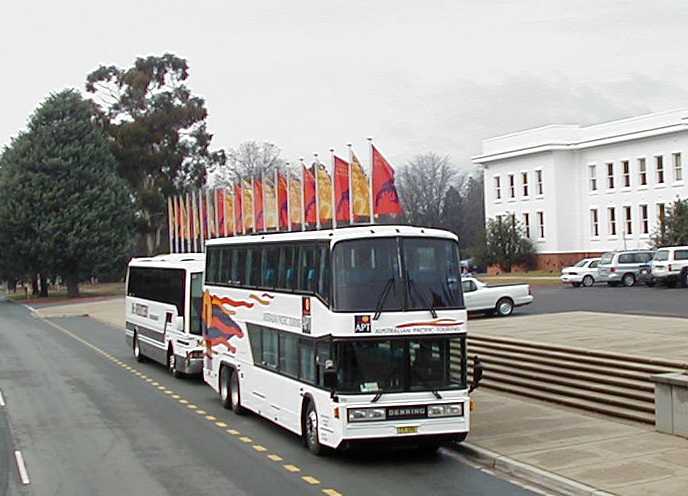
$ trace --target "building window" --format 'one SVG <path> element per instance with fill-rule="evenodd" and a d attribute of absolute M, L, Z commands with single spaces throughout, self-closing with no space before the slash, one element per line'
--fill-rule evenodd
<path fill-rule="evenodd" d="M 648 211 L 648 205 L 640 205 L 639 208 L 640 219 L 641 231 L 642 234 L 649 234 Z"/>
<path fill-rule="evenodd" d="M 515 192 L 515 178 L 513 174 L 511 174 L 507 177 L 509 177 L 509 190 L 510 198 L 514 198 L 516 197 Z"/>
<path fill-rule="evenodd" d="M 676 181 L 682 181 L 682 166 L 681 153 L 674 153 L 673 156 L 674 179 Z"/>
<path fill-rule="evenodd" d="M 592 209 L 590 210 L 591 220 L 591 234 L 594 238 L 599 237 L 599 221 L 598 210 L 596 209 Z"/>
<path fill-rule="evenodd" d="M 540 239 L 544 239 L 545 235 L 544 218 L 544 212 L 540 211 L 536 213 L 537 217 L 537 228 L 538 236 Z"/>
<path fill-rule="evenodd" d="M 608 189 L 614 189 L 614 164 L 610 162 L 611 163 L 607 163 L 607 173 L 608 181 L 607 185 Z"/>
<path fill-rule="evenodd" d="M 610 236 L 615 236 L 616 234 L 616 215 L 615 208 L 613 207 L 609 207 L 608 210 L 608 221 L 609 223 L 608 228 L 608 232 Z"/>
<path fill-rule="evenodd" d="M 495 176 L 494 179 L 495 190 L 496 200 L 500 200 L 501 198 L 501 180 L 500 176 Z"/>
<path fill-rule="evenodd" d="M 664 203 L 658 203 L 657 206 L 657 219 L 661 229 L 664 225 L 665 224 L 666 214 L 666 208 Z"/>
<path fill-rule="evenodd" d="M 632 210 L 630 206 L 625 206 L 623 207 L 624 213 L 624 235 L 632 235 Z"/>
<path fill-rule="evenodd" d="M 530 218 L 529 213 L 523 213 L 523 222 L 525 234 L 526 239 L 531 237 L 530 224 Z"/>
<path fill-rule="evenodd" d="M 639 174 L 639 183 L 642 187 L 647 185 L 647 180 L 646 159 L 644 158 L 640 158 L 639 160 L 638 158 Z"/>
<path fill-rule="evenodd" d="M 656 163 L 656 180 L 657 184 L 663 184 L 664 182 L 664 171 L 663 156 L 657 156 L 655 157 Z"/>
<path fill-rule="evenodd" d="M 529 196 L 528 185 L 528 174 L 527 172 L 523 172 L 521 173 L 523 197 L 527 197 Z"/>
<path fill-rule="evenodd" d="M 535 171 L 536 175 L 536 191 L 537 195 L 543 195 L 543 174 L 542 170 L 537 170 Z"/>
<path fill-rule="evenodd" d="M 596 165 L 590 165 L 588 166 L 589 170 L 589 181 L 590 191 L 597 191 Z"/>
<path fill-rule="evenodd" d="M 624 187 L 629 188 L 631 185 L 630 170 L 630 166 L 629 161 L 625 160 L 627 161 L 622 161 L 622 165 L 623 179 Z"/>

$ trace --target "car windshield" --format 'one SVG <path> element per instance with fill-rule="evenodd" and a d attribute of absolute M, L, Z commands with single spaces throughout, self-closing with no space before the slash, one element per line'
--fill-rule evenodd
<path fill-rule="evenodd" d="M 203 273 L 191 273 L 191 288 L 190 311 L 190 324 L 189 328 L 191 334 L 201 335 L 202 295 Z"/>
<path fill-rule="evenodd" d="M 377 311 L 388 311 L 463 308 L 463 299 L 460 282 L 458 245 L 454 240 L 438 238 L 376 238 L 345 241 L 336 244 L 334 250 L 334 311 Z"/>
<path fill-rule="evenodd" d="M 667 250 L 660 250 L 655 253 L 653 260 L 658 261 L 667 261 L 669 258 L 669 251 Z"/>
<path fill-rule="evenodd" d="M 575 263 L 575 267 L 583 267 L 587 264 L 588 260 L 584 260 L 586 259 L 579 261 L 576 265 Z"/>
<path fill-rule="evenodd" d="M 341 392 L 356 393 L 396 392 L 465 388 L 466 382 L 465 365 L 466 361 L 464 349 L 465 337 L 430 337 L 413 339 L 399 338 L 390 339 L 344 340 L 335 343 L 337 362 L 337 390 Z"/>
<path fill-rule="evenodd" d="M 601 258 L 599 263 L 602 264 L 611 264 L 614 256 L 614 253 L 604 253 Z"/>

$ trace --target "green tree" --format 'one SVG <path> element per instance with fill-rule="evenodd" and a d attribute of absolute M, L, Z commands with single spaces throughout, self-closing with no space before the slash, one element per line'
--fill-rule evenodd
<path fill-rule="evenodd" d="M 667 246 L 679 246 L 688 245 L 688 199 L 684 200 L 677 199 L 671 206 L 667 208 L 664 221 L 657 229 L 653 236 L 653 242 L 656 248 Z"/>
<path fill-rule="evenodd" d="M 65 282 L 70 296 L 78 296 L 80 280 L 124 263 L 131 247 L 134 215 L 132 201 L 125 182 L 116 173 L 117 164 L 103 132 L 95 123 L 94 106 L 74 90 L 68 90 L 52 95 L 42 103 L 30 119 L 27 131 L 19 135 L 4 151 L 0 160 L 0 250 L 7 266 L 12 266 L 15 274 L 60 275 Z"/>
<path fill-rule="evenodd" d="M 190 75 L 187 61 L 172 54 L 135 59 L 133 67 L 124 69 L 113 66 L 101 66 L 87 76 L 86 89 L 92 95 L 101 112 L 101 123 L 110 140 L 113 152 L 119 164 L 118 172 L 128 183 L 135 200 L 137 219 L 137 232 L 144 237 L 148 253 L 152 254 L 163 248 L 167 209 L 166 200 L 168 196 L 205 184 L 208 170 L 224 163 L 226 159 L 223 151 L 210 151 L 211 136 L 206 127 L 207 110 L 203 99 L 193 95 L 185 83 Z"/>
<path fill-rule="evenodd" d="M 515 265 L 524 265 L 530 268 L 534 263 L 535 250 L 531 241 L 524 236 L 524 231 L 520 223 L 511 216 L 504 219 L 488 219 L 485 235 L 485 242 L 483 248 L 478 255 L 479 263 L 487 266 L 498 265 L 502 271 L 510 272 Z"/>

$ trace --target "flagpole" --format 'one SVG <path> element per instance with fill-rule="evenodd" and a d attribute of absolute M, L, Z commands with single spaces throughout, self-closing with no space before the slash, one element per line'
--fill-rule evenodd
<path fill-rule="evenodd" d="M 331 196 L 332 202 L 332 222 L 331 220 L 332 229 L 336 229 L 337 225 L 336 216 L 337 211 L 336 196 L 336 178 L 335 161 L 334 148 L 329 148 L 332 174 L 331 178 L 332 186 L 332 192 Z"/>
<path fill-rule="evenodd" d="M 305 169 L 304 158 L 302 157 L 300 158 L 301 174 L 301 193 L 300 197 L 301 207 L 301 217 L 302 231 L 306 231 L 306 222 L 305 205 L 305 201 L 304 197 L 305 193 Z"/>
<path fill-rule="evenodd" d="M 266 209 L 265 210 L 266 205 L 265 198 L 265 190 L 264 171 L 262 167 L 260 171 L 261 193 L 261 201 L 263 213 L 263 224 L 262 226 L 263 232 L 267 232 L 267 218 L 265 213 Z"/>
<path fill-rule="evenodd" d="M 370 201 L 370 223 L 373 224 L 375 223 L 375 215 L 374 211 L 375 201 L 374 197 L 375 193 L 373 187 L 373 174 L 374 170 L 373 157 L 373 137 L 367 138 L 370 146 L 370 172 L 369 183 L 370 195 L 369 193 Z"/>
<path fill-rule="evenodd" d="M 353 205 L 354 201 L 353 183 L 352 179 L 353 161 L 353 155 L 352 144 L 348 143 L 347 145 L 349 153 L 348 162 L 348 174 L 349 196 L 349 222 L 351 225 L 355 224 Z"/>
<path fill-rule="evenodd" d="M 318 154 L 314 152 L 314 159 L 313 170 L 315 181 L 315 200 L 316 222 L 316 230 L 320 229 L 320 225 L 319 198 L 319 165 Z"/>
<path fill-rule="evenodd" d="M 192 252 L 191 221 L 191 197 L 189 192 L 187 192 L 185 201 L 188 212 L 187 213 L 187 220 L 186 218 L 187 224 L 188 246 L 188 252 Z"/>

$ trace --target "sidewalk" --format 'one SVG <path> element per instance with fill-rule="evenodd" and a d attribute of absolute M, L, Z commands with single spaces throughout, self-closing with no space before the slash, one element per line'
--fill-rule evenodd
<path fill-rule="evenodd" d="M 101 299 L 89 302 L 78 301 L 70 304 L 50 306 L 37 308 L 36 312 L 39 316 L 44 318 L 57 317 L 80 316 L 86 315 L 100 321 L 122 329 L 125 327 L 125 304 L 124 297 L 112 297 L 105 299 Z"/>
<path fill-rule="evenodd" d="M 688 439 L 657 433 L 651 427 L 638 424 L 617 422 L 606 417 L 591 415 L 535 401 L 528 401 L 479 389 L 473 396 L 477 403 L 477 409 L 473 412 L 471 431 L 467 442 L 478 447 L 487 449 L 521 462 L 601 490 L 624 496 L 639 496 L 688 494 Z"/>

